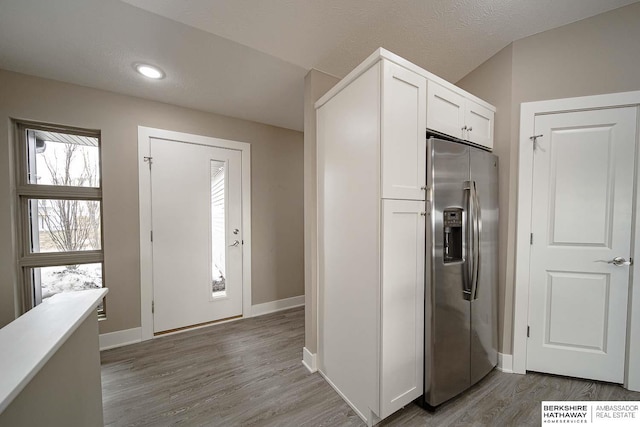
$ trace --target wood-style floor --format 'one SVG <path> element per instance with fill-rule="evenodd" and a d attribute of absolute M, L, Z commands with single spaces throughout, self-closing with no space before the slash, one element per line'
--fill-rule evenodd
<path fill-rule="evenodd" d="M 361 426 L 365 425 L 319 374 L 310 374 L 301 363 L 301 350 L 304 344 L 304 312 L 302 308 L 208 327 L 102 352 L 102 376 L 105 426 Z M 540 426 L 540 402 L 544 400 L 640 400 L 640 393 L 630 392 L 617 385 L 531 373 L 524 376 L 494 371 L 465 394 L 441 406 L 434 412 L 428 412 L 412 404 L 383 421 L 381 425 L 394 426 Z"/>

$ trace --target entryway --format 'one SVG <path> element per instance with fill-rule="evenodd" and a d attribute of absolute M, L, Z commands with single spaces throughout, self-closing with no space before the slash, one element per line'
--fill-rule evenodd
<path fill-rule="evenodd" d="M 636 194 L 637 188 L 636 164 L 638 136 L 638 106 L 619 101 L 621 94 L 522 104 L 518 213 L 518 254 L 516 269 L 516 302 L 514 318 L 514 372 L 535 371 L 624 384 L 633 390 L 640 387 L 635 354 L 638 345 L 632 331 L 640 326 L 637 301 L 632 305 L 633 285 L 632 278 L 634 249 L 638 247 Z"/>
<path fill-rule="evenodd" d="M 141 241 L 142 315 L 143 340 L 158 335 L 243 316 L 243 307 L 250 306 L 250 276 L 245 275 L 250 268 L 250 259 L 246 253 L 250 253 L 249 180 L 249 144 L 146 128 L 140 128 L 139 155 Z"/>

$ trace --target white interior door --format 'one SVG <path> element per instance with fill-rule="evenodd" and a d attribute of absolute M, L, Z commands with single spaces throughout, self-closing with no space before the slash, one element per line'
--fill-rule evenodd
<path fill-rule="evenodd" d="M 152 138 L 150 142 L 151 170 L 151 193 L 153 285 L 153 312 L 154 333 L 162 332 L 242 315 L 242 250 L 241 151 L 169 140 Z"/>
<path fill-rule="evenodd" d="M 636 108 L 618 108 L 536 116 L 534 134 L 541 134 L 534 150 L 530 274 L 529 317 L 530 335 L 527 344 L 527 370 L 622 383 L 624 374 L 627 310 L 630 276 L 630 269 L 626 263 L 630 258 L 636 128 Z M 618 266 L 611 261 L 619 257 Z"/>

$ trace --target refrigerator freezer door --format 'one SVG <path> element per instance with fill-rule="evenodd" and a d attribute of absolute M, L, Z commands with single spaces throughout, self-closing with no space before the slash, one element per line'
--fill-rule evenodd
<path fill-rule="evenodd" d="M 497 363 L 497 297 L 498 217 L 498 160 L 496 156 L 475 148 L 470 148 L 470 179 L 476 183 L 477 195 L 477 214 L 480 223 L 479 232 L 479 264 L 477 274 L 477 291 L 471 302 L 471 384 L 476 383 L 495 367 Z"/>
<path fill-rule="evenodd" d="M 470 347 L 470 303 L 464 298 L 464 291 L 468 286 L 466 259 L 466 238 L 462 238 L 462 260 L 458 262 L 445 261 L 445 242 L 447 230 L 451 233 L 449 239 L 453 238 L 452 227 L 457 224 L 457 220 L 445 224 L 444 215 L 458 212 L 462 213 L 462 234 L 466 235 L 468 192 L 465 188 L 465 181 L 469 180 L 469 146 L 442 140 L 429 139 L 428 146 L 427 184 L 432 190 L 431 210 L 427 230 L 426 280 L 425 307 L 425 403 L 434 407 L 467 389 L 470 383 L 470 365 L 469 361 Z"/>

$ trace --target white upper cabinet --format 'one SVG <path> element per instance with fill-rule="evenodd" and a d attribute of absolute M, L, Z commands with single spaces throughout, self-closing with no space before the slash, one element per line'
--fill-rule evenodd
<path fill-rule="evenodd" d="M 494 112 L 487 108 L 471 100 L 467 99 L 465 105 L 465 121 L 467 136 L 464 138 L 476 144 L 484 146 L 491 149 L 493 145 Z"/>
<path fill-rule="evenodd" d="M 494 112 L 488 108 L 432 81 L 429 81 L 427 99 L 427 128 L 489 148 L 493 147 Z"/>
<path fill-rule="evenodd" d="M 427 108 L 427 128 L 458 138 L 464 139 L 464 133 L 465 99 L 464 97 L 446 88 L 429 80 L 428 85 Z"/>
<path fill-rule="evenodd" d="M 381 157 L 382 175 L 382 199 L 425 200 L 426 158 L 426 105 L 427 81 L 425 77 L 385 60 L 383 64 L 382 89 Z"/>

